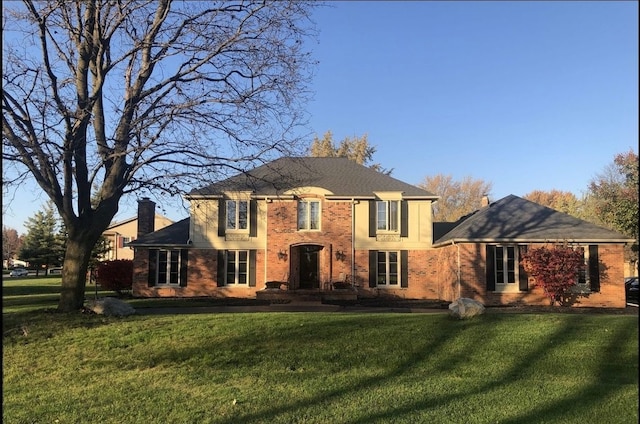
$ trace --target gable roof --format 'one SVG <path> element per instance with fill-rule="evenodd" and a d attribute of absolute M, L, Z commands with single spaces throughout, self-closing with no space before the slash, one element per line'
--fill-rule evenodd
<path fill-rule="evenodd" d="M 402 192 L 404 198 L 438 199 L 437 196 L 413 185 L 406 183 L 345 158 L 341 157 L 284 157 L 258 167 L 245 173 L 240 174 L 191 192 L 187 197 L 195 197 L 220 196 L 226 191 L 252 191 L 255 196 L 276 196 L 299 187 L 306 187 L 311 186 L 324 188 L 331 193 L 327 198 L 374 198 L 374 192 L 393 191 Z"/>
<path fill-rule="evenodd" d="M 125 244 L 126 246 L 139 247 L 164 246 L 164 247 L 179 246 L 183 247 L 189 245 L 189 238 L 190 218 L 189 217 L 154 232 L 143 235 L 131 242 Z"/>
<path fill-rule="evenodd" d="M 476 242 L 545 242 L 562 241 L 588 243 L 630 243 L 632 239 L 614 231 L 607 229 L 514 195 L 509 195 L 459 220 L 453 228 L 437 239 L 434 243 L 434 247 L 453 243 Z"/>
<path fill-rule="evenodd" d="M 108 231 L 112 229 L 126 224 L 138 220 L 138 215 L 127 218 L 126 218 L 120 221 L 116 221 L 111 223 L 110 224 L 105 231 Z M 155 218 L 153 219 L 165 219 L 171 222 L 173 222 L 168 218 L 164 216 L 159 214 L 155 214 Z"/>

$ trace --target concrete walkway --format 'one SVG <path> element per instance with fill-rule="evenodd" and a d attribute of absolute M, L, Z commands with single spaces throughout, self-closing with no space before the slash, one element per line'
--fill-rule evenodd
<path fill-rule="evenodd" d="M 143 315 L 163 315 L 186 314 L 227 313 L 277 312 L 341 312 L 345 313 L 352 312 L 383 313 L 448 313 L 448 309 L 436 309 L 400 307 L 380 307 L 348 306 L 325 304 L 318 302 L 310 302 L 295 302 L 279 304 L 246 306 L 222 306 L 188 307 L 174 308 L 170 307 L 154 308 L 140 308 L 136 309 L 136 314 Z"/>

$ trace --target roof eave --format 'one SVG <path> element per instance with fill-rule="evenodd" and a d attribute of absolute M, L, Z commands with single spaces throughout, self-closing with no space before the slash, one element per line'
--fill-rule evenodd
<path fill-rule="evenodd" d="M 548 238 L 544 239 L 520 238 L 496 238 L 478 239 L 456 238 L 434 243 L 433 242 L 432 247 L 442 247 L 447 245 L 451 245 L 467 243 L 536 243 L 548 243 L 565 242 L 573 244 L 628 244 L 636 242 L 632 239 L 563 239 L 561 240 Z"/>

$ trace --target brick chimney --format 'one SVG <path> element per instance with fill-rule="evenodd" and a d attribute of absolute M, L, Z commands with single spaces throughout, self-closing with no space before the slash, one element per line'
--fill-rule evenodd
<path fill-rule="evenodd" d="M 481 203 L 481 207 L 483 208 L 489 206 L 490 202 L 488 195 L 486 195 L 486 194 L 482 196 Z"/>
<path fill-rule="evenodd" d="M 138 201 L 138 217 L 137 238 L 140 238 L 140 236 L 150 233 L 154 231 L 155 223 L 155 208 L 156 204 L 147 197 L 144 197 Z"/>

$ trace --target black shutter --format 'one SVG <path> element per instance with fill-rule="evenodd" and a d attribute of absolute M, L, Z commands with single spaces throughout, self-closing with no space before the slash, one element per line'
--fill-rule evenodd
<path fill-rule="evenodd" d="M 249 233 L 250 237 L 257 237 L 257 219 L 258 215 L 257 200 L 249 200 Z"/>
<path fill-rule="evenodd" d="M 222 237 L 225 236 L 226 230 L 226 202 L 224 198 L 219 200 L 218 205 L 218 236 Z"/>
<path fill-rule="evenodd" d="M 149 267 L 148 268 L 148 287 L 154 286 L 156 282 L 157 264 L 157 255 L 158 249 L 149 249 L 148 254 L 149 254 L 148 263 Z"/>
<path fill-rule="evenodd" d="M 401 233 L 401 237 L 407 237 L 409 236 L 408 213 L 408 201 L 404 200 L 400 202 L 401 210 L 401 221 L 400 225 Z"/>
<path fill-rule="evenodd" d="M 188 272 L 187 274 L 188 266 L 188 251 L 187 249 L 184 249 L 180 250 L 180 286 L 182 287 L 186 287 L 187 285 L 187 278 Z"/>
<path fill-rule="evenodd" d="M 495 291 L 495 246 L 487 245 L 486 248 L 486 287 L 487 291 Z"/>
<path fill-rule="evenodd" d="M 400 253 L 401 267 L 401 287 L 405 287 L 404 288 L 408 287 L 408 251 L 403 249 Z"/>
<path fill-rule="evenodd" d="M 519 291 L 528 291 L 528 275 L 525 270 L 523 264 L 523 256 L 527 253 L 528 246 L 524 245 L 518 247 L 518 257 L 519 271 L 518 269 L 519 277 Z"/>
<path fill-rule="evenodd" d="M 249 253 L 249 287 L 255 287 L 256 285 L 256 250 L 250 250 Z"/>
<path fill-rule="evenodd" d="M 226 250 L 219 250 L 217 254 L 217 274 L 216 278 L 218 287 L 223 287 L 225 284 L 225 270 Z"/>
<path fill-rule="evenodd" d="M 589 276 L 590 290 L 593 292 L 600 292 L 599 268 L 598 247 L 597 245 L 588 245 L 589 253 L 589 261 L 588 265 L 589 269 Z"/>
<path fill-rule="evenodd" d="M 377 251 L 373 250 L 369 252 L 369 287 L 374 288 L 377 286 Z"/>
<path fill-rule="evenodd" d="M 376 219 L 377 214 L 376 201 L 374 200 L 370 200 L 369 203 L 369 237 L 376 237 L 377 227 L 377 223 L 376 225 L 377 217 Z"/>

